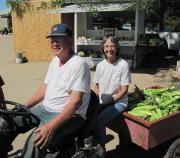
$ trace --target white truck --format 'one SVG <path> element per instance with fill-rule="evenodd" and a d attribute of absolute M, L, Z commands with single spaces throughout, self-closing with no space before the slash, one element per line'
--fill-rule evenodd
<path fill-rule="evenodd" d="M 162 38 L 166 40 L 168 45 L 168 49 L 175 50 L 180 50 L 180 32 L 159 32 L 160 39 L 161 38 Z"/>

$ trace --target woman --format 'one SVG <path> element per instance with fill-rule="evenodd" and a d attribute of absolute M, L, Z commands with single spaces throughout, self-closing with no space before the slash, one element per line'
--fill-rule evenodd
<path fill-rule="evenodd" d="M 98 64 L 96 69 L 94 81 L 95 83 L 95 88 L 94 90 L 99 97 L 99 100 L 101 104 L 107 106 L 100 114 L 98 118 L 97 125 L 96 130 L 97 128 L 97 135 L 96 135 L 99 142 L 104 148 L 105 150 L 106 134 L 106 127 L 109 123 L 112 120 L 126 109 L 128 101 L 127 93 L 128 91 L 128 87 L 130 83 L 130 73 L 128 63 L 120 57 L 120 46 L 116 37 L 109 36 L 105 36 L 103 40 L 101 46 L 101 50 L 105 57 L 105 59 Z"/>

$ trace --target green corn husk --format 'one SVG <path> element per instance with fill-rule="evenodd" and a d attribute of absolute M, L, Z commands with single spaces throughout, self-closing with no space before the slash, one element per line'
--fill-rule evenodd
<path fill-rule="evenodd" d="M 144 91 L 143 91 L 146 97 L 145 96 L 145 100 L 135 104 L 134 105 L 128 112 L 129 113 L 138 117 L 140 117 L 148 121 L 153 121 L 162 117 L 167 116 L 175 112 L 180 111 L 180 91 L 176 90 L 175 87 L 168 87 L 170 88 L 151 89 L 144 89 Z"/>

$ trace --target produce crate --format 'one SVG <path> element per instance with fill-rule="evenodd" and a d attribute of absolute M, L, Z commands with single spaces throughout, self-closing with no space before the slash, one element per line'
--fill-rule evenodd
<path fill-rule="evenodd" d="M 151 122 L 148 122 L 140 118 L 130 114 L 126 112 L 123 113 L 124 118 L 125 116 L 125 121 L 127 125 L 131 139 L 131 141 L 141 147 L 146 150 L 148 150 L 161 144 L 176 136 L 180 136 L 180 111 L 177 112 L 170 115 Z"/>

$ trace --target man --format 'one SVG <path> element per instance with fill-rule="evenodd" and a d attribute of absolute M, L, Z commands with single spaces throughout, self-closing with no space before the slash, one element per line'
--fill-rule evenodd
<path fill-rule="evenodd" d="M 1 76 L 0 77 L 0 101 L 4 101 L 4 94 L 2 88 L 2 87 L 4 84 L 4 82 Z M 5 105 L 4 104 L 0 104 L 0 108 L 5 108 Z"/>
<path fill-rule="evenodd" d="M 40 118 L 40 124 L 33 134 L 28 144 L 27 151 L 24 157 L 33 157 L 33 155 L 37 155 L 35 157 L 42 157 L 44 149 L 51 148 L 56 146 L 62 141 L 63 137 L 71 133 L 82 126 L 85 120 L 85 116 L 88 105 L 90 98 L 90 73 L 89 68 L 86 62 L 80 57 L 75 54 L 72 49 L 73 44 L 72 35 L 72 31 L 64 24 L 55 24 L 51 30 L 51 34 L 46 38 L 50 38 L 51 47 L 54 57 L 51 62 L 44 82 L 33 96 L 28 100 L 26 104 L 29 108 L 34 107 L 32 110 L 33 113 Z M 40 102 L 43 101 L 43 105 L 33 107 Z"/>
<path fill-rule="evenodd" d="M 6 135 L 5 136 L 3 132 L 2 131 L 4 130 L 2 130 L 4 126 L 5 122 L 4 123 L 4 118 L 2 116 L 4 115 L 0 115 L 0 149 L 3 147 L 6 149 L 3 149 L 3 151 L 0 150 L 0 158 L 3 158 L 7 156 L 7 152 L 13 150 L 13 146 L 8 144 Z M 0 101 L 2 101 L 0 104 L 0 109 L 6 109 L 6 104 L 2 102 L 5 100 L 5 99 L 2 87 L 5 83 L 4 82 L 1 76 L 0 77 Z"/>

